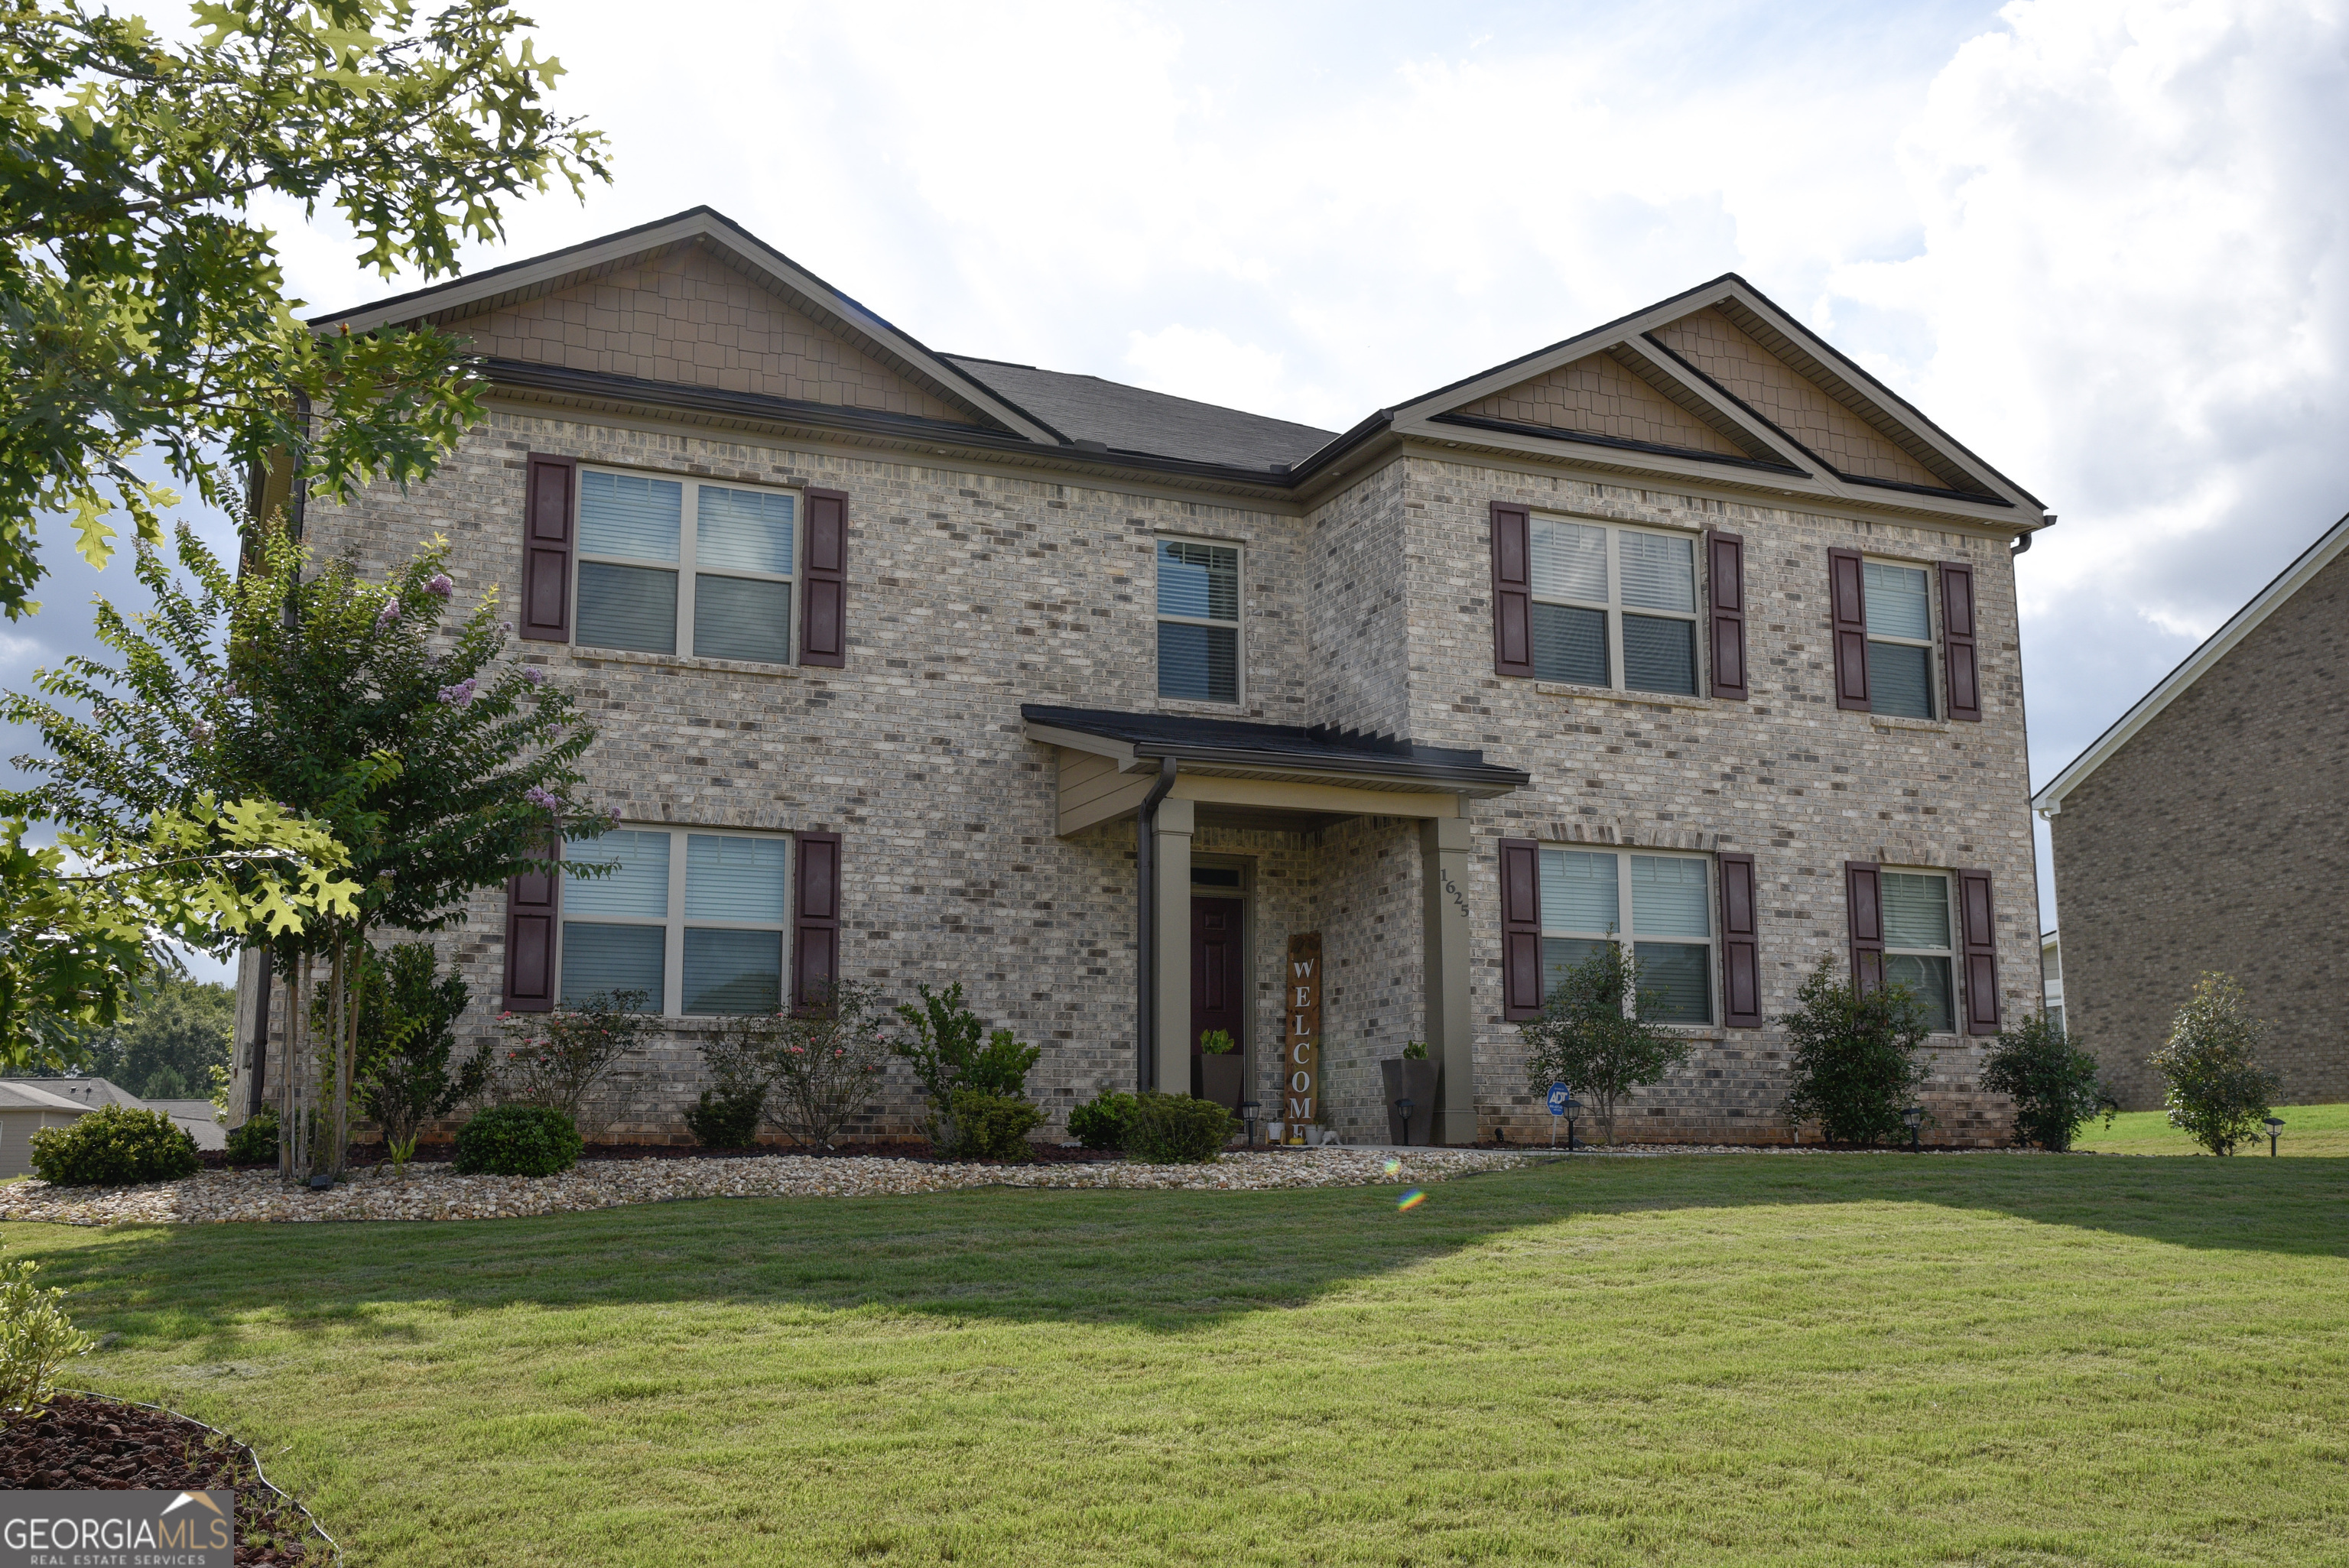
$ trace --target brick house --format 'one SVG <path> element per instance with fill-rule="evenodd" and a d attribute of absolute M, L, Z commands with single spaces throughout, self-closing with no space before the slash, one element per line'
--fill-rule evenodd
<path fill-rule="evenodd" d="M 1380 1062 L 1423 1039 L 1440 1068 L 1434 1133 L 1446 1141 L 1547 1135 L 1514 1026 L 1589 943 L 1630 939 L 1696 1048 L 1688 1072 L 1640 1096 L 1645 1136 L 1783 1140 L 1777 1016 L 1818 957 L 1917 985 L 1939 1016 L 1929 1102 L 1946 1138 L 1989 1136 L 1975 1069 L 1983 1036 L 2036 995 L 2034 882 L 2011 548 L 2053 520 L 2038 503 L 1733 274 L 1330 432 L 1081 377 L 933 351 L 714 212 L 703 210 L 317 322 L 326 331 L 429 320 L 469 333 L 486 358 L 489 415 L 429 484 L 306 514 L 307 539 L 383 572 L 436 531 L 454 541 L 459 601 L 497 586 L 514 610 L 517 653 L 575 691 L 601 733 L 589 765 L 626 830 L 580 851 L 623 861 L 622 873 L 590 884 L 528 878 L 447 939 L 489 1016 L 630 980 L 661 995 L 672 1029 L 641 1132 L 675 1135 L 709 1016 L 852 976 L 909 997 L 916 982 L 962 981 L 978 1011 L 1044 1047 L 1030 1086 L 1056 1117 L 1103 1088 L 1191 1086 L 1200 1030 L 1225 1026 L 1242 1043 L 1248 1094 L 1276 1115 L 1289 1080 L 1289 939 L 1320 938 L 1320 1114 L 1350 1139 L 1386 1137 Z M 884 1131 L 919 1120 L 909 1078 L 872 1123 Z"/>
<path fill-rule="evenodd" d="M 2263 1059 L 2282 1077 L 2285 1104 L 2349 1100 L 2349 1019 L 2336 978 L 2349 967 L 2349 924 L 2323 913 L 2349 867 L 2349 519 L 2344 517 L 2033 797 L 2050 823 L 2062 923 L 2061 993 L 2067 1026 L 2102 1065 L 2108 1083 L 2127 1109 L 2157 1109 L 2163 1091 L 2145 1059 L 2162 1045 L 2198 975 L 2218 969 L 2235 975 L 2269 1029 Z"/>

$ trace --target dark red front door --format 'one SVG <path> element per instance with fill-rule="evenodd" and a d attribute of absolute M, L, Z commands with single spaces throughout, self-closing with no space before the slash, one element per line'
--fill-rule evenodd
<path fill-rule="evenodd" d="M 1242 903 L 1237 900 L 1195 897 L 1192 901 L 1192 964 L 1191 1050 L 1195 1055 L 1203 1033 L 1216 1029 L 1227 1030 L 1236 1043 L 1245 1048 L 1245 968 L 1241 946 Z"/>

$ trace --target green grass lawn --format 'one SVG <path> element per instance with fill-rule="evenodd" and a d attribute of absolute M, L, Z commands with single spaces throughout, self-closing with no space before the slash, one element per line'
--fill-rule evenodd
<path fill-rule="evenodd" d="M 122 1336 L 77 1374 L 98 1387 L 174 1406 L 245 1436 L 365 1564 L 1152 1563 L 2339 1563 L 2349 1559 L 2349 1161 L 1850 1156 L 1585 1161 L 1443 1184 L 1406 1213 L 1391 1188 L 1251 1194 L 987 1191 L 906 1200 L 702 1202 L 534 1221 L 407 1225 L 0 1230 L 67 1287 L 84 1326 Z"/>
<path fill-rule="evenodd" d="M 2088 1124 L 2076 1146 L 2097 1152 L 2155 1155 L 2199 1155 L 2208 1153 L 2183 1132 L 2168 1125 L 2164 1111 L 2119 1113 L 2107 1130 L 2100 1119 Z M 2278 1107 L 2271 1113 L 2287 1124 L 2276 1145 L 2276 1157 L 2349 1158 L 2349 1104 Z M 2269 1157 L 2269 1143 L 2263 1132 L 2253 1144 L 2239 1147 L 2235 1156 Z"/>

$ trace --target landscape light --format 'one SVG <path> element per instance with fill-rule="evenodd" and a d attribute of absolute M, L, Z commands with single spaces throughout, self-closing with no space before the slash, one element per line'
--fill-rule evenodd
<path fill-rule="evenodd" d="M 1261 1101 L 1243 1100 L 1240 1104 L 1240 1109 L 1246 1122 L 1247 1130 L 1247 1144 L 1251 1148 L 1255 1146 L 1257 1113 L 1261 1109 Z"/>
<path fill-rule="evenodd" d="M 1414 1104 L 1413 1100 L 1408 1098 L 1398 1099 L 1395 1104 L 1401 1117 L 1402 1142 L 1403 1146 L 1409 1146 L 1410 1117 Z"/>
<path fill-rule="evenodd" d="M 2263 1120 L 2271 1141 L 2271 1156 L 2275 1157 L 2277 1150 L 2277 1140 L 2285 1124 L 2277 1117 L 2271 1115 Z"/>
<path fill-rule="evenodd" d="M 1902 1111 L 1902 1119 L 1909 1131 L 1911 1152 L 1920 1152 L 1920 1135 L 1924 1112 L 1920 1106 L 1912 1105 Z"/>

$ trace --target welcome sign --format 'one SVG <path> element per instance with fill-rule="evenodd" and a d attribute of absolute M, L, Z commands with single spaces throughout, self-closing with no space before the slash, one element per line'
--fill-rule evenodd
<path fill-rule="evenodd" d="M 1321 937 L 1315 933 L 1291 935 L 1288 946 L 1286 1036 L 1281 1118 L 1288 1126 L 1288 1142 L 1303 1142 L 1302 1126 L 1314 1120 L 1319 1113 L 1319 1042 L 1321 1032 Z"/>
<path fill-rule="evenodd" d="M 233 1568 L 234 1491 L 0 1491 L 0 1568 Z"/>

